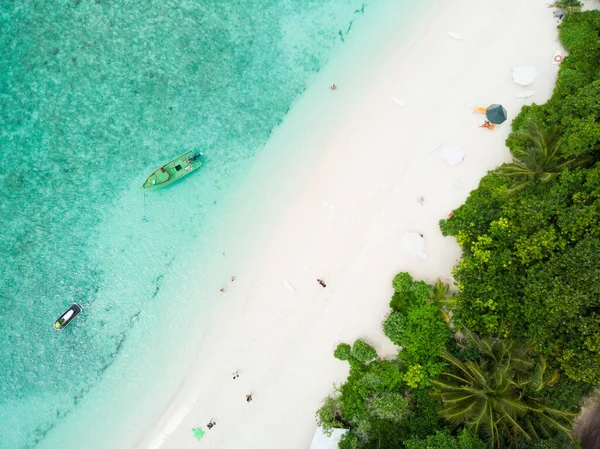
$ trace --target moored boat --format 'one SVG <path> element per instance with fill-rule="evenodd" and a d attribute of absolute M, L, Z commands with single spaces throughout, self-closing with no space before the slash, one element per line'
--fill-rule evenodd
<path fill-rule="evenodd" d="M 80 313 L 81 313 L 82 309 L 77 303 L 73 303 L 56 321 L 54 327 L 56 331 L 62 330 L 65 327 Z"/>
<path fill-rule="evenodd" d="M 169 185 L 187 175 L 201 166 L 202 164 L 199 159 L 202 153 L 196 153 L 192 150 L 189 151 L 174 159 L 158 169 L 149 176 L 142 186 L 145 189 L 149 189 L 161 187 Z"/>

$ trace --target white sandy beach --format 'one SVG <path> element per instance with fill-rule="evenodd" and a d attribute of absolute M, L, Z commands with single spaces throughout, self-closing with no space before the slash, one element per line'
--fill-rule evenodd
<path fill-rule="evenodd" d="M 362 337 L 371 342 L 382 356 L 392 356 L 396 350 L 380 330 L 392 292 L 391 280 L 398 271 L 409 271 L 415 278 L 433 282 L 439 276 L 451 282 L 451 270 L 461 254 L 455 240 L 441 236 L 437 222 L 461 204 L 486 172 L 511 158 L 504 144 L 511 122 L 523 104 L 542 103 L 549 99 L 558 68 L 551 59 L 558 46 L 556 21 L 544 0 L 442 0 L 431 19 L 407 41 L 399 29 L 367 70 L 354 70 L 347 63 L 326 67 L 273 136 L 247 182 L 266 190 L 286 192 L 267 200 L 241 193 L 236 200 L 245 205 L 233 242 L 256 237 L 250 253 L 240 254 L 241 263 L 232 262 L 232 272 L 215 281 L 215 292 L 224 285 L 223 302 L 197 356 L 198 361 L 167 410 L 158 411 L 155 425 L 140 442 L 138 448 L 308 449 L 316 427 L 314 415 L 322 399 L 347 376 L 348 364 L 333 358 L 335 345 Z M 285 167 L 275 175 L 267 162 L 281 145 L 288 145 L 290 127 L 298 131 L 293 143 L 297 149 L 308 148 L 305 164 Z M 473 107 L 501 103 L 508 110 L 509 120 L 492 131 L 477 127 L 483 116 L 472 113 Z M 400 249 L 401 236 L 410 231 L 424 234 L 427 259 L 405 256 Z M 244 228 L 245 214 L 253 214 L 252 200 L 266 204 L 270 227 L 258 229 Z M 437 143 L 459 144 L 466 154 L 462 163 L 451 167 L 441 159 Z M 512 82 L 511 68 L 522 65 L 533 65 L 539 74 L 532 86 L 522 87 Z M 190 429 L 205 426 L 212 417 L 218 424 L 197 442 Z M 310 115 L 311 98 L 322 97 L 324 107 Z M 232 258 L 242 250 L 233 243 L 226 253 Z M 516 94 L 533 89 L 534 95 L 526 99 L 516 98 Z M 328 282 L 325 290 L 316 283 L 317 277 Z M 246 393 L 253 393 L 253 402 L 245 402 Z M 240 378 L 233 380 L 231 373 L 239 369 Z M 332 82 L 339 86 L 335 92 L 327 88 Z"/>

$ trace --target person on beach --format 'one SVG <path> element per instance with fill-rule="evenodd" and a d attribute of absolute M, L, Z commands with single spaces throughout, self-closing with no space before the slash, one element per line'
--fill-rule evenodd
<path fill-rule="evenodd" d="M 239 370 L 235 370 L 237 371 L 233 373 L 233 380 L 237 379 L 239 376 Z"/>
<path fill-rule="evenodd" d="M 324 288 L 326 288 L 326 283 L 321 279 L 317 279 L 317 282 Z"/>
<path fill-rule="evenodd" d="M 246 394 L 246 400 L 249 404 L 252 400 L 252 394 L 250 393 L 251 394 Z"/>
<path fill-rule="evenodd" d="M 207 426 L 209 430 L 213 428 L 212 427 L 216 426 L 216 423 L 212 417 L 210 421 L 207 425 Z"/>
<path fill-rule="evenodd" d="M 489 128 L 491 124 L 488 120 L 485 120 L 481 126 L 480 124 L 480 127 L 485 128 Z"/>
<path fill-rule="evenodd" d="M 231 276 L 231 280 L 232 282 L 235 281 L 236 277 L 235 279 L 235 276 Z"/>
<path fill-rule="evenodd" d="M 333 83 L 330 87 L 331 90 L 336 90 L 337 88 L 338 87 L 334 84 Z"/>
<path fill-rule="evenodd" d="M 224 290 L 226 289 L 222 288 L 221 287 L 220 292 L 224 293 L 226 291 Z"/>

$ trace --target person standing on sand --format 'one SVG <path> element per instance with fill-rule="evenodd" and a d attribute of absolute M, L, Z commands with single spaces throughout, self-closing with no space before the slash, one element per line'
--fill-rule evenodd
<path fill-rule="evenodd" d="M 210 421 L 207 425 L 208 429 L 211 430 L 212 428 L 212 427 L 216 426 L 216 423 L 212 417 Z"/>
<path fill-rule="evenodd" d="M 249 404 L 252 400 L 252 393 L 248 394 L 246 394 L 246 400 Z"/>
<path fill-rule="evenodd" d="M 326 283 L 321 279 L 317 279 L 317 282 L 324 288 L 326 288 Z"/>

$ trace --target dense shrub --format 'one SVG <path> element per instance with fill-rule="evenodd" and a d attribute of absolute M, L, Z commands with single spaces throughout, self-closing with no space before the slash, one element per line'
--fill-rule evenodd
<path fill-rule="evenodd" d="M 394 277 L 392 284 L 395 292 L 391 299 L 390 306 L 393 310 L 403 313 L 407 313 L 410 308 L 418 304 L 425 303 L 431 296 L 433 287 L 422 281 L 414 281 L 412 277 L 407 273 L 401 272 Z"/>
<path fill-rule="evenodd" d="M 374 348 L 364 341 L 359 339 L 355 341 L 354 345 L 352 347 L 350 355 L 356 360 L 362 363 L 365 363 L 373 360 L 377 357 L 377 353 Z"/>
<path fill-rule="evenodd" d="M 600 327 L 596 311 L 600 306 L 598 246 L 600 242 L 600 165 L 591 169 L 567 172 L 548 187 L 533 186 L 518 195 L 505 195 L 501 193 L 502 185 L 497 182 L 494 175 L 488 175 L 462 206 L 456 210 L 453 217 L 440 225 L 444 232 L 454 234 L 463 249 L 463 257 L 454 270 L 455 279 L 459 287 L 457 321 L 480 333 L 495 333 L 533 342 L 539 351 L 557 361 L 563 372 L 574 379 L 594 383 L 600 382 L 600 376 L 594 368 L 600 361 Z M 479 212 L 487 208 L 487 224 L 482 218 Z M 500 203 L 492 198 L 495 194 Z"/>
<path fill-rule="evenodd" d="M 344 428 L 347 424 L 343 422 L 341 414 L 342 408 L 342 398 L 340 394 L 336 392 L 335 394 L 324 399 L 322 405 L 317 412 L 316 415 L 317 424 L 323 428 L 324 432 L 330 435 L 332 430 L 335 428 Z"/>
<path fill-rule="evenodd" d="M 347 359 L 348 361 L 351 356 L 351 348 L 349 344 L 345 343 L 340 343 L 336 348 L 334 352 L 334 357 L 340 360 L 346 361 Z"/>
<path fill-rule="evenodd" d="M 431 435 L 423 439 L 418 439 L 414 438 L 406 442 L 406 449 L 486 449 L 487 445 L 477 436 L 464 429 L 455 436 L 450 435 L 449 432 L 437 431 L 435 435 Z"/>

